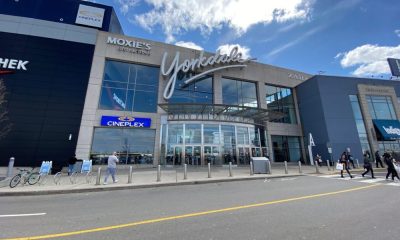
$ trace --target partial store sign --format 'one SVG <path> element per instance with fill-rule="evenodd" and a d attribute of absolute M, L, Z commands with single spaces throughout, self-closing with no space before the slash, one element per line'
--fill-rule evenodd
<path fill-rule="evenodd" d="M 18 59 L 2 58 L 0 58 L 0 75 L 3 74 L 15 73 L 15 70 L 25 71 L 29 70 L 27 68 L 29 61 L 22 60 Z"/>
<path fill-rule="evenodd" d="M 392 76 L 396 76 L 399 77 L 400 75 L 400 59 L 388 58 L 387 60 L 389 64 L 391 70 Z"/>
<path fill-rule="evenodd" d="M 81 4 L 80 3 L 75 23 L 84 25 L 89 26 L 101 28 L 102 27 L 105 9 L 101 8 L 94 7 Z"/>
<path fill-rule="evenodd" d="M 147 128 L 151 127 L 151 118 L 139 118 L 123 116 L 102 116 L 101 121 L 101 126 L 123 127 Z"/>

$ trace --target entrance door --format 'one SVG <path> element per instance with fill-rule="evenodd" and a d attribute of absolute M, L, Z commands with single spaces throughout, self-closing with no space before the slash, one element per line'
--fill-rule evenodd
<path fill-rule="evenodd" d="M 185 163 L 191 165 L 196 165 L 194 166 L 201 165 L 201 146 L 185 146 Z"/>
<path fill-rule="evenodd" d="M 211 163 L 211 165 L 222 165 L 220 156 L 219 147 L 217 146 L 204 146 L 203 152 L 204 160 L 204 165 L 206 165 L 209 163 Z"/>
<path fill-rule="evenodd" d="M 241 164 L 248 165 L 250 162 L 250 148 L 248 147 L 238 147 L 239 157 L 239 164 Z"/>
<path fill-rule="evenodd" d="M 174 155 L 174 165 L 182 165 L 183 156 L 182 151 L 182 147 L 180 146 L 175 146 Z"/>

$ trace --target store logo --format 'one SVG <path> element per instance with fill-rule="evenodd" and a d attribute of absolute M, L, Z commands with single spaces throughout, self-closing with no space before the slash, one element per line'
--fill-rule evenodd
<path fill-rule="evenodd" d="M 385 130 L 387 134 L 393 134 L 400 135 L 400 129 L 398 128 L 393 128 L 393 126 L 389 126 L 388 128 L 384 126 L 382 126 L 384 130 Z"/>
<path fill-rule="evenodd" d="M 304 75 L 295 73 L 288 73 L 288 78 L 292 79 L 301 80 L 306 80 L 306 77 Z"/>
<path fill-rule="evenodd" d="M 149 118 L 138 118 L 122 116 L 102 116 L 101 121 L 101 126 L 120 127 L 126 127 L 149 128 L 151 125 L 151 119 Z"/>
<path fill-rule="evenodd" d="M 16 72 L 12 70 L 20 70 L 27 71 L 27 63 L 28 65 L 29 61 L 20 60 L 16 59 L 0 58 L 0 68 L 3 68 L 1 69 L 0 70 L 0 74 L 7 74 Z M 13 69 L 11 70 L 2 70 L 4 69 Z"/>
<path fill-rule="evenodd" d="M 108 36 L 107 40 L 107 44 L 115 45 L 119 46 L 118 50 L 124 52 L 135 53 L 137 54 L 150 55 L 151 46 L 149 43 L 138 41 L 130 40 Z"/>
<path fill-rule="evenodd" d="M 208 57 L 204 57 L 204 53 L 203 50 L 198 58 L 190 59 L 185 59 L 180 65 L 179 62 L 180 53 L 176 51 L 176 54 L 168 70 L 166 70 L 166 60 L 169 53 L 165 52 L 162 60 L 161 67 L 161 72 L 163 76 L 168 76 L 170 77 L 165 88 L 163 96 L 166 100 L 171 98 L 174 90 L 177 78 L 177 74 L 181 71 L 181 72 L 186 73 L 190 71 L 195 72 L 203 68 L 220 64 L 227 64 L 238 63 L 236 64 L 216 67 L 193 76 L 184 82 L 187 85 L 204 75 L 224 69 L 231 68 L 240 68 L 247 67 L 247 65 L 243 64 L 250 61 L 254 59 L 242 59 L 242 53 L 238 52 L 238 47 L 234 47 L 231 51 L 229 55 L 225 54 L 221 55 L 218 51 L 215 55 Z"/>
<path fill-rule="evenodd" d="M 101 28 L 102 26 L 104 15 L 104 11 L 106 11 L 102 8 L 98 8 L 80 4 L 79 7 L 75 23 L 90 26 Z"/>

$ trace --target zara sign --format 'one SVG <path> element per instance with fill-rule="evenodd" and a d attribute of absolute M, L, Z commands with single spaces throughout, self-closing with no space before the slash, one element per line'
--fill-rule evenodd
<path fill-rule="evenodd" d="M 176 54 L 171 64 L 167 69 L 166 62 L 168 54 L 169 53 L 165 52 L 162 59 L 161 68 L 161 72 L 164 77 L 169 76 L 169 78 L 163 94 L 164 99 L 169 100 L 173 94 L 178 74 L 181 70 L 184 74 L 190 71 L 195 72 L 201 68 L 210 67 L 217 65 L 219 66 L 200 73 L 191 77 L 184 82 L 186 85 L 189 84 L 202 76 L 203 76 L 216 71 L 229 68 L 237 68 L 248 67 L 245 63 L 251 61 L 252 59 L 242 59 L 242 53 L 239 52 L 238 47 L 234 47 L 229 54 L 223 54 L 221 55 L 218 51 L 216 54 L 209 57 L 205 57 L 203 50 L 198 58 L 188 59 L 183 60 L 180 64 L 180 53 L 176 51 Z"/>

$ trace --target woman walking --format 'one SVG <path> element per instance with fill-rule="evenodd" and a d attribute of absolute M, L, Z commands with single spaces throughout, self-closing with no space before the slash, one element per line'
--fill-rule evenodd
<path fill-rule="evenodd" d="M 346 152 L 343 152 L 340 158 L 339 162 L 342 164 L 343 164 L 343 169 L 345 169 L 348 174 L 351 177 L 349 178 L 353 178 L 353 177 L 350 172 L 349 169 L 349 163 Z M 344 178 L 343 174 L 343 170 L 342 169 L 341 171 L 341 177 Z"/>
<path fill-rule="evenodd" d="M 385 152 L 383 156 L 384 158 L 385 163 L 387 166 L 387 171 L 386 180 L 388 180 L 389 176 L 392 175 L 392 180 L 393 182 L 395 177 L 397 177 L 398 180 L 400 180 L 399 176 L 395 168 L 393 161 L 393 157 L 387 152 Z"/>
<path fill-rule="evenodd" d="M 373 179 L 374 177 L 375 179 L 373 170 L 372 165 L 371 161 L 372 162 L 371 156 L 368 150 L 366 150 L 363 155 L 364 157 L 364 169 L 366 169 L 366 170 L 363 174 L 362 172 L 362 177 L 363 177 L 370 171 L 371 171 L 371 175 Z"/>

